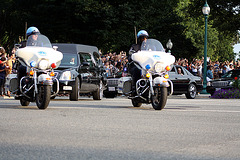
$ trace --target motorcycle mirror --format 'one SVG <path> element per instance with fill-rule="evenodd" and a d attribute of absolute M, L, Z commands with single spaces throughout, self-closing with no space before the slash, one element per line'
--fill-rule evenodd
<path fill-rule="evenodd" d="M 21 44 L 16 44 L 14 46 L 17 50 L 20 46 L 21 48 Z"/>
<path fill-rule="evenodd" d="M 167 49 L 168 47 L 168 52 L 171 53 L 171 50 L 173 46 L 173 42 L 172 44 L 171 40 L 170 38 L 166 45 Z"/>
<path fill-rule="evenodd" d="M 58 46 L 53 46 L 53 49 L 56 50 L 58 49 Z"/>
<path fill-rule="evenodd" d="M 169 40 L 166 45 L 166 46 L 168 49 L 172 49 L 173 45 L 173 42 L 172 44 L 171 39 L 169 39 Z"/>

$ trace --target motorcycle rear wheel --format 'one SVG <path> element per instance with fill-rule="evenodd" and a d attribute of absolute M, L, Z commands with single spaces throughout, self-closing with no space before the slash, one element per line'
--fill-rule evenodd
<path fill-rule="evenodd" d="M 103 97 L 103 84 L 101 80 L 96 91 L 92 93 L 93 97 L 93 100 L 101 100 Z"/>
<path fill-rule="evenodd" d="M 51 86 L 49 85 L 40 85 L 42 86 L 38 86 L 38 94 L 36 94 L 36 103 L 38 108 L 41 109 L 46 109 L 48 106 L 50 101 L 51 95 Z"/>
<path fill-rule="evenodd" d="M 72 87 L 72 91 L 69 96 L 70 96 L 70 101 L 78 101 L 79 92 L 80 88 L 80 82 L 78 77 L 76 77 L 75 82 L 75 83 Z"/>
<path fill-rule="evenodd" d="M 155 88 L 154 89 L 154 95 L 151 96 L 151 101 L 152 105 L 155 110 L 161 110 L 165 107 L 167 100 L 167 87 L 157 87 Z"/>

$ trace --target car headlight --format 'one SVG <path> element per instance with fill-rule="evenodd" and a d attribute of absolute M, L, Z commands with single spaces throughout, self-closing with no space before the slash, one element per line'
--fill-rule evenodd
<path fill-rule="evenodd" d="M 161 63 L 156 63 L 154 68 L 156 72 L 160 72 L 159 73 L 164 71 L 165 70 L 165 66 Z"/>
<path fill-rule="evenodd" d="M 70 71 L 66 71 L 62 73 L 59 80 L 71 80 L 71 72 Z"/>
<path fill-rule="evenodd" d="M 49 62 L 46 60 L 41 60 L 38 65 L 39 68 L 43 70 L 47 69 L 49 65 Z"/>

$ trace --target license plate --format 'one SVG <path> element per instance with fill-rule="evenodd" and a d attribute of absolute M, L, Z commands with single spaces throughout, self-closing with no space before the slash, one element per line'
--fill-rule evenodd
<path fill-rule="evenodd" d="M 216 88 L 216 92 L 217 91 L 221 90 L 221 88 Z"/>
<path fill-rule="evenodd" d="M 72 86 L 63 86 L 63 90 L 72 90 Z"/>
<path fill-rule="evenodd" d="M 108 87 L 108 90 L 111 91 L 115 91 L 115 87 Z"/>

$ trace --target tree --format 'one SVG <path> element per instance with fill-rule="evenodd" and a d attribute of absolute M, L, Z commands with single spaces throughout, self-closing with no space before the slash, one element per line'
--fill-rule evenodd
<path fill-rule="evenodd" d="M 234 24 L 231 28 L 232 25 L 223 21 L 223 25 L 219 26 L 219 24 L 221 17 L 217 16 L 218 15 L 214 12 L 219 9 L 219 5 L 222 5 L 217 0 L 215 4 L 212 0 L 209 4 L 211 8 L 211 12 L 208 18 L 208 39 L 207 56 L 214 60 L 224 60 L 228 59 L 229 60 L 233 57 L 232 40 L 230 37 L 234 34 L 237 28 Z M 186 26 L 185 34 L 187 38 L 190 38 L 193 43 L 193 45 L 197 48 L 197 52 L 196 56 L 199 57 L 203 56 L 204 44 L 204 17 L 202 13 L 201 9 L 205 2 L 193 0 L 184 0 L 179 3 L 177 10 L 179 14 L 183 19 L 182 25 Z M 227 11 L 223 16 L 227 18 L 229 14 Z M 226 25 L 227 23 L 229 27 L 222 27 Z"/>
<path fill-rule="evenodd" d="M 164 1 L 150 0 L 134 1 L 120 0 L 116 1 L 108 0 L 30 0 L 23 1 L 19 0 L 12 1 L 10 0 L 1 1 L 0 12 L 0 17 L 2 21 L 0 33 L 0 43 L 6 47 L 12 47 L 14 43 L 18 42 L 19 36 L 25 37 L 25 21 L 29 26 L 34 26 L 38 27 L 41 33 L 47 35 L 52 42 L 75 43 L 94 45 L 105 52 L 112 51 L 120 52 L 121 50 L 128 51 L 131 44 L 135 43 L 134 26 L 137 30 L 144 29 L 149 32 L 150 38 L 154 38 L 160 40 L 164 46 L 170 38 L 174 44 L 172 52 L 176 57 L 185 57 L 187 58 L 202 57 L 203 53 L 204 27 L 204 18 L 201 12 L 202 2 L 194 0 L 174 0 Z M 239 26 L 237 22 L 239 15 L 236 14 L 239 8 L 235 8 L 240 4 L 235 0 L 231 3 L 227 1 L 220 0 L 223 4 L 215 0 L 208 3 L 211 8 L 211 13 L 209 17 L 208 34 L 208 55 L 213 58 L 218 57 L 223 57 L 223 53 L 231 51 L 231 38 Z M 228 21 L 219 25 L 221 18 L 217 11 L 221 11 L 219 5 L 224 9 L 224 19 L 233 21 L 228 28 Z M 229 17 L 231 12 L 234 17 Z"/>

